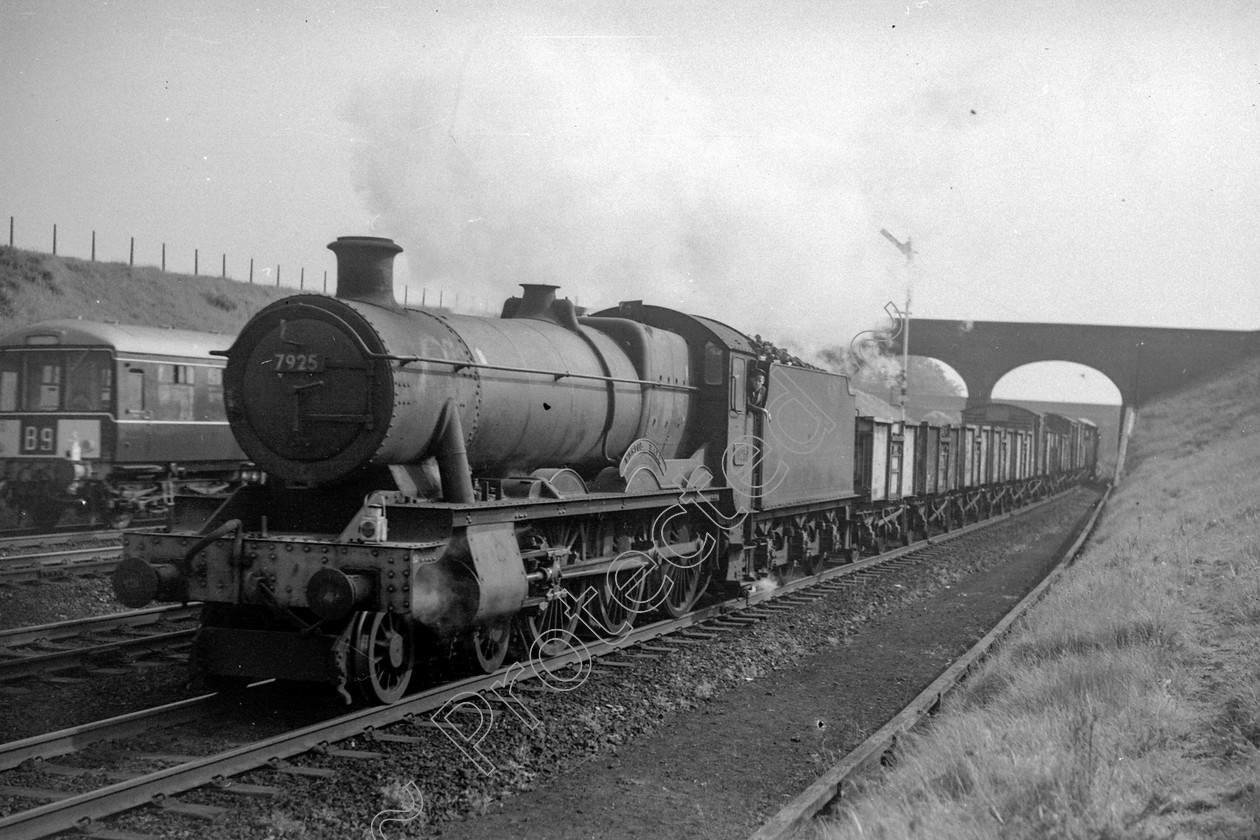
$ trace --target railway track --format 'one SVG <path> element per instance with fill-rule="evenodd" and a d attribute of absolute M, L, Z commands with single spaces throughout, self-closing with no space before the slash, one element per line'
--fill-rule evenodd
<path fill-rule="evenodd" d="M 10 630 L 0 631 L 0 692 L 13 690 L 15 684 L 32 677 L 43 679 L 76 679 L 74 672 L 116 673 L 137 657 L 156 654 L 167 655 L 191 642 L 200 606 L 194 604 L 157 607 Z"/>
<path fill-rule="evenodd" d="M 39 535 L 26 534 L 0 538 L 0 584 L 14 584 L 75 575 L 100 574 L 111 571 L 119 562 L 121 549 L 121 532 L 114 530 L 102 531 L 63 531 Z"/>
<path fill-rule="evenodd" d="M 293 775 L 326 775 L 336 770 L 295 765 L 290 761 L 304 754 L 351 760 L 377 755 L 370 749 L 348 749 L 337 745 L 352 738 L 378 744 L 417 744 L 435 736 L 433 731 L 455 727 L 453 714 L 527 714 L 529 695 L 555 688 L 557 681 L 570 686 L 575 675 L 602 674 L 612 679 L 637 659 L 659 659 L 681 649 L 758 624 L 762 619 L 862 585 L 881 575 L 893 573 L 933 556 L 943 543 L 981 539 L 986 528 L 1039 507 L 1042 503 L 909 546 L 792 581 L 768 591 L 757 591 L 709 605 L 678 619 L 653 622 L 614 639 L 590 639 L 571 645 L 566 653 L 540 662 L 516 663 L 491 675 L 462 679 L 415 693 L 390 706 L 366 709 L 332 717 L 282 734 L 201 756 L 149 753 L 148 758 L 164 765 L 144 772 L 108 771 L 113 783 L 88 791 L 71 792 L 60 788 L 13 783 L 0 776 L 0 796 L 24 803 L 43 803 L 0 817 L 0 833 L 12 838 L 39 838 L 148 804 L 204 818 L 214 818 L 216 809 L 203 804 L 179 803 L 178 794 L 200 788 L 274 796 L 275 790 L 232 781 L 235 776 L 262 768 Z M 79 772 L 54 760 L 94 742 L 128 739 L 136 731 L 152 732 L 158 725 L 198 719 L 209 711 L 210 695 L 178 704 L 0 746 L 0 770 L 37 775 L 41 784 Z"/>
<path fill-rule="evenodd" d="M 806 789 L 762 825 L 748 840 L 787 840 L 810 835 L 803 833 L 811 822 L 840 799 L 855 778 L 894 758 L 898 739 L 938 708 L 946 695 L 957 688 L 1026 611 L 1039 601 L 1058 576 L 1073 560 L 1091 534 L 1111 494 L 1109 488 L 1096 506 L 1088 521 L 1051 572 L 1004 616 L 1001 621 L 881 728 L 855 748 L 843 756 Z"/>

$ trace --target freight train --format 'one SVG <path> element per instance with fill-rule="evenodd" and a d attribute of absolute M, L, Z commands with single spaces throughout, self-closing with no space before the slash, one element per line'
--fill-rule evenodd
<path fill-rule="evenodd" d="M 259 475 L 236 443 L 223 410 L 222 387 L 224 360 L 209 353 L 227 349 L 232 338 L 221 334 L 71 319 L 40 322 L 14 331 L 0 339 L 0 494 L 16 520 L 49 531 L 70 511 L 88 523 L 123 526 L 134 518 L 164 515 L 178 492 L 220 496 L 243 479 Z"/>
<path fill-rule="evenodd" d="M 1093 471 L 1090 450 L 1069 447 L 1059 425 L 1044 420 L 1035 432 L 994 421 L 942 427 L 859 416 L 845 376 L 759 358 L 748 336 L 718 321 L 636 301 L 587 314 L 546 285 L 528 285 L 492 319 L 400 307 L 392 294 L 393 241 L 372 237 L 344 237 L 329 245 L 339 260 L 337 297 L 298 294 L 257 312 L 227 351 L 224 392 L 227 417 L 245 454 L 267 473 L 267 482 L 243 487 L 218 507 L 177 505 L 167 530 L 128 533 L 113 585 L 122 603 L 135 608 L 157 600 L 206 602 L 191 658 L 195 672 L 216 685 L 266 677 L 323 682 L 373 703 L 394 702 L 417 673 L 442 661 L 489 673 L 501 665 L 514 640 L 532 656 L 552 653 L 581 623 L 613 634 L 646 613 L 687 613 L 711 584 L 738 585 L 812 572 L 825 561 L 847 559 L 1043 496 Z M 1086 433 L 1067 420 L 1068 436 Z"/>

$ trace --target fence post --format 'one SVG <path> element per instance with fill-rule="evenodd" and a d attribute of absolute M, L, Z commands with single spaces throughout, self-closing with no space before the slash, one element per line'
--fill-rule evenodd
<path fill-rule="evenodd" d="M 404 285 L 404 307 L 406 307 L 408 303 L 408 297 L 409 287 Z"/>
<path fill-rule="evenodd" d="M 254 259 L 252 258 L 250 259 L 249 278 L 249 283 L 252 284 L 254 283 Z"/>
<path fill-rule="evenodd" d="M 304 291 L 304 266 L 302 266 L 300 270 L 300 280 L 299 289 Z"/>
<path fill-rule="evenodd" d="M 276 271 L 276 287 L 279 288 L 280 286 L 280 278 L 281 268 L 280 264 L 277 264 Z"/>
<path fill-rule="evenodd" d="M 196 277 L 199 273 L 199 253 L 198 249 L 194 249 L 194 274 Z"/>
<path fill-rule="evenodd" d="M 226 279 L 226 256 L 225 252 L 222 256 L 222 263 L 221 276 Z"/>
<path fill-rule="evenodd" d="M 134 267 L 134 236 L 130 238 L 130 243 L 129 266 Z"/>
<path fill-rule="evenodd" d="M 164 242 L 162 245 L 162 271 L 165 272 L 166 270 L 166 245 Z"/>
<path fill-rule="evenodd" d="M 422 307 L 426 305 L 427 291 L 427 287 L 422 287 L 422 300 L 421 305 Z"/>
<path fill-rule="evenodd" d="M 325 270 L 323 276 L 323 293 L 327 295 L 327 270 Z"/>
<path fill-rule="evenodd" d="M 55 223 L 53 226 L 52 250 L 52 254 L 55 256 L 57 253 L 57 226 Z"/>
<path fill-rule="evenodd" d="M 95 263 L 96 257 L 96 233 L 95 231 L 92 232 L 91 247 L 91 261 Z"/>

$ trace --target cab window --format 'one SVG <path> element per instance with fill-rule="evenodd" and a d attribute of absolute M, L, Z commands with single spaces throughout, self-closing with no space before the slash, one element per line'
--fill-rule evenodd
<path fill-rule="evenodd" d="M 706 342 L 704 362 L 704 380 L 706 385 L 721 385 L 723 380 L 723 349 L 713 342 Z"/>
<path fill-rule="evenodd" d="M 10 412 L 18 410 L 19 366 L 21 358 L 11 352 L 0 355 L 0 411 Z"/>
<path fill-rule="evenodd" d="M 112 369 L 109 357 L 103 354 L 86 352 L 67 353 L 66 364 L 66 400 L 65 409 L 69 411 L 96 411 L 109 410 L 112 399 Z"/>
<path fill-rule="evenodd" d="M 58 360 L 49 358 L 43 354 L 39 357 L 29 358 L 26 372 L 27 384 L 25 396 L 25 411 L 57 411 L 61 408 L 62 370 Z"/>
<path fill-rule="evenodd" d="M 113 387 L 111 361 L 108 354 L 97 351 L 72 350 L 6 353 L 0 361 L 0 410 L 40 412 L 69 411 L 97 411 L 110 409 Z"/>
<path fill-rule="evenodd" d="M 748 403 L 753 406 L 764 407 L 766 403 L 767 391 L 767 379 L 766 374 L 756 360 L 749 360 L 747 368 L 747 377 Z"/>

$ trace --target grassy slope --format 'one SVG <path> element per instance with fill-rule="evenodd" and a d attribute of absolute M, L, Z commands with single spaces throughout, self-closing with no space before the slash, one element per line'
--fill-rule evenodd
<path fill-rule="evenodd" d="M 236 333 L 251 315 L 267 303 L 296 291 L 221 279 L 164 273 L 153 267 L 132 268 L 122 263 L 97 263 L 0 246 L 0 336 L 14 328 L 43 320 L 73 317 Z M 0 590 L 0 626 L 9 627 L 63 620 L 81 615 L 106 613 L 119 609 L 105 581 L 76 579 L 55 587 L 41 587 L 38 593 L 17 589 Z M 11 514 L 0 504 L 0 522 L 7 522 Z"/>
<path fill-rule="evenodd" d="M 1039 838 L 1044 837 L 1260 837 L 1260 554 L 1260 362 L 1259 358 L 1240 364 L 1210 383 L 1160 401 L 1142 411 L 1131 447 L 1128 473 L 1084 555 L 926 732 L 910 739 L 903 760 L 867 793 L 839 810 L 825 837 Z"/>
<path fill-rule="evenodd" d="M 131 267 L 121 263 L 101 263 L 0 247 L 0 334 L 37 321 L 55 318 L 81 318 L 232 333 L 237 332 L 254 312 L 275 299 L 295 293 L 296 289 L 257 285 L 213 277 L 168 274 L 152 267 Z"/>

